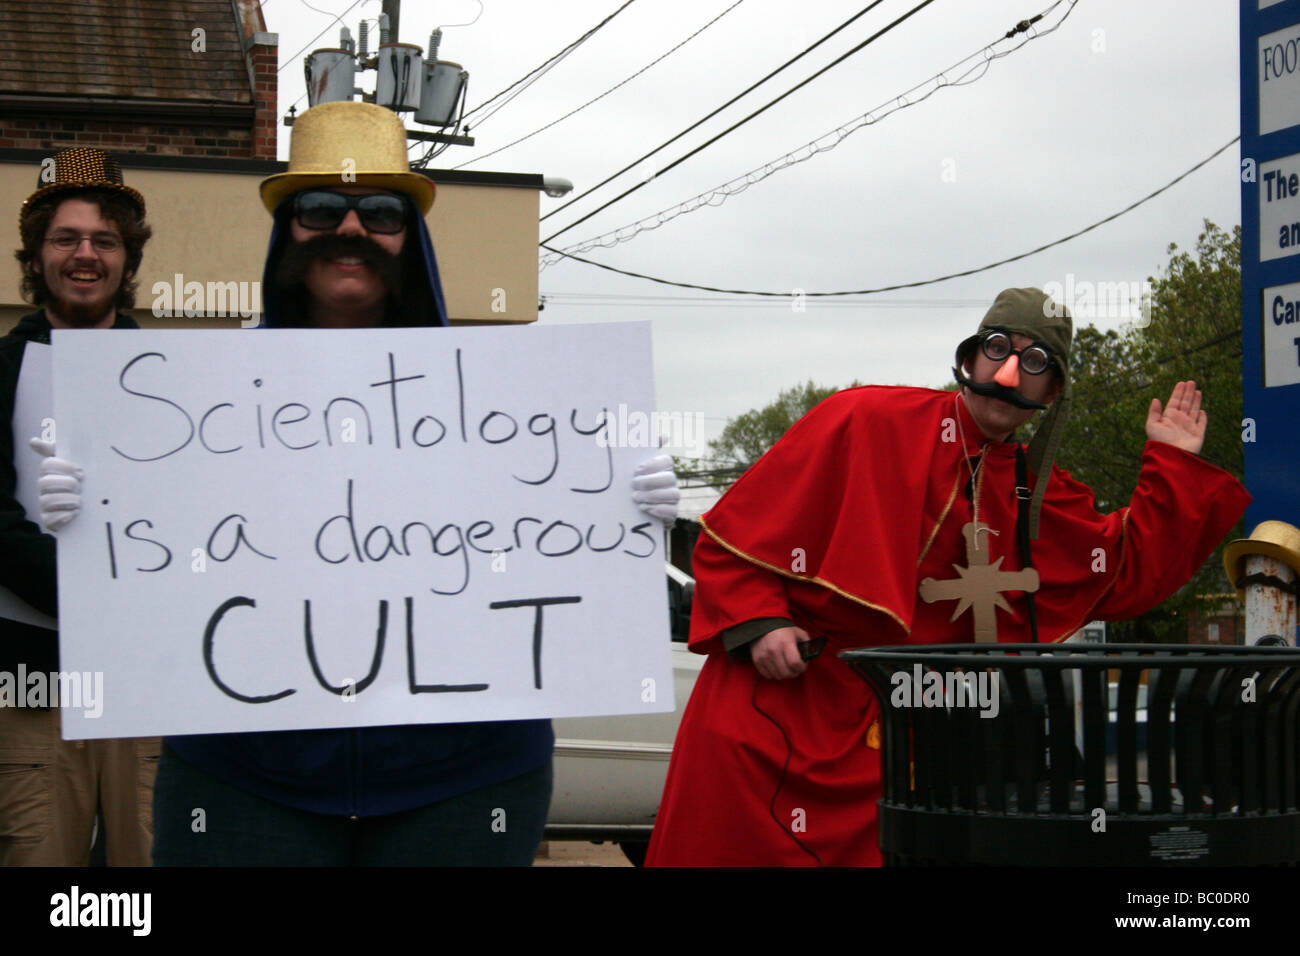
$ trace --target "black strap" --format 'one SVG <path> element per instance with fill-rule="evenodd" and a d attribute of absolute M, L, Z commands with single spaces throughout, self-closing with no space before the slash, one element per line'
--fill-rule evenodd
<path fill-rule="evenodd" d="M 1033 567 L 1030 544 L 1029 529 L 1029 513 L 1032 491 L 1028 486 L 1026 458 L 1023 445 L 1017 444 L 1016 453 L 1016 495 L 1018 500 L 1017 537 L 1019 545 L 1022 569 L 1029 569 Z M 1038 644 L 1035 597 L 1034 592 L 1025 591 L 1032 641 Z"/>

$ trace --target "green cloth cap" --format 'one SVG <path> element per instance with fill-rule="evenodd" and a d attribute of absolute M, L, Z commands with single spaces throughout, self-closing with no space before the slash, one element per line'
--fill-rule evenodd
<path fill-rule="evenodd" d="M 990 328 L 1001 328 L 1011 332 L 1021 333 L 1047 345 L 1060 367 L 1064 379 L 1068 382 L 1068 359 L 1073 333 L 1072 319 L 1067 310 L 1037 288 L 1004 289 L 997 297 L 980 324 L 980 331 Z"/>

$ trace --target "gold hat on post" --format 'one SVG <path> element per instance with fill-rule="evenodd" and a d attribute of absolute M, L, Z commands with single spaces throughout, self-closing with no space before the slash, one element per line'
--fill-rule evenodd
<path fill-rule="evenodd" d="M 20 220 L 31 206 L 65 191 L 81 189 L 101 189 L 115 191 L 127 196 L 137 204 L 140 218 L 145 217 L 145 200 L 138 191 L 125 185 L 119 165 L 113 157 L 99 149 L 84 147 L 77 147 L 61 151 L 52 157 L 52 181 L 48 166 L 43 162 L 36 190 L 20 206 Z"/>
<path fill-rule="evenodd" d="M 370 186 L 402 193 L 410 197 L 423 214 L 427 214 L 435 199 L 435 186 L 427 177 L 409 170 L 405 127 L 396 114 L 381 106 L 353 101 L 336 101 L 316 105 L 298 116 L 292 128 L 288 171 L 265 178 L 260 186 L 261 198 L 268 211 L 273 211 L 286 198 L 304 189 L 337 186 Z"/>
<path fill-rule="evenodd" d="M 1292 567 L 1300 580 L 1300 529 L 1286 522 L 1275 520 L 1266 520 L 1258 524 L 1251 533 L 1249 538 L 1235 539 L 1226 546 L 1223 553 L 1224 566 L 1230 582 L 1236 589 L 1239 599 L 1245 600 L 1245 590 L 1237 583 L 1245 573 L 1244 562 L 1247 556 L 1259 554 L 1275 558 Z"/>

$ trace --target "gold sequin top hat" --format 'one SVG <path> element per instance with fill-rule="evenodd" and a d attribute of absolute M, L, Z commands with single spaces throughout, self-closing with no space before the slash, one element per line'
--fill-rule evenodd
<path fill-rule="evenodd" d="M 434 203 L 435 187 L 429 179 L 409 169 L 405 128 L 395 113 L 381 106 L 353 101 L 336 101 L 316 105 L 298 116 L 292 128 L 288 171 L 266 178 L 260 185 L 261 198 L 268 211 L 273 211 L 286 198 L 304 189 L 337 186 L 370 186 L 400 192 L 412 198 L 424 215 Z"/>
<path fill-rule="evenodd" d="M 125 195 L 137 203 L 140 219 L 145 217 L 145 200 L 139 192 L 124 184 L 120 168 L 114 157 L 96 148 L 76 147 L 61 151 L 52 157 L 52 167 L 43 162 L 36 191 L 27 198 L 20 208 L 20 218 L 35 204 L 69 190 L 94 188 L 116 191 Z"/>
<path fill-rule="evenodd" d="M 1240 599 L 1245 600 L 1245 589 L 1237 583 L 1245 573 L 1245 558 L 1251 555 L 1262 555 L 1275 558 L 1291 567 L 1300 579 L 1300 529 L 1284 521 L 1266 520 L 1258 524 L 1252 531 L 1249 538 L 1235 539 L 1224 548 L 1223 557 L 1226 572 Z"/>

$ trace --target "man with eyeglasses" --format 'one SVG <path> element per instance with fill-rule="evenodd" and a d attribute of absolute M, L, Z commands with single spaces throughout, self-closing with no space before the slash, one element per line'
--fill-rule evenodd
<path fill-rule="evenodd" d="M 867 386 L 834 394 L 804 417 L 705 514 L 693 561 L 697 584 L 692 611 L 691 649 L 708 655 L 680 727 L 646 863 L 653 865 L 879 865 L 876 813 L 880 790 L 880 706 L 866 683 L 835 656 L 848 648 L 909 643 L 1058 642 L 1091 620 L 1133 618 L 1163 601 L 1193 575 L 1244 511 L 1250 497 L 1233 476 L 1199 458 L 1208 419 L 1194 382 L 1178 383 L 1166 404 L 1151 400 L 1140 479 L 1129 506 L 1106 516 L 1096 512 L 1091 491 L 1053 464 L 1070 403 L 1071 317 L 1037 288 L 1000 292 L 976 333 L 958 345 L 955 372 L 959 391 Z M 1041 409 L 1048 409 L 1027 447 L 1013 433 Z"/>
<path fill-rule="evenodd" d="M 14 448 L 11 424 L 20 370 L 28 342 L 49 344 L 51 329 L 139 328 L 126 312 L 134 304 L 135 278 L 151 229 L 145 222 L 145 203 L 140 193 L 124 184 L 116 161 L 98 149 L 76 148 L 60 152 L 43 163 L 36 191 L 22 204 L 19 219 L 22 246 L 15 252 L 22 271 L 21 292 L 40 309 L 24 317 L 0 343 L 0 467 L 0 582 L 39 611 L 57 616 L 55 542 L 15 500 L 15 455 L 37 456 L 27 447 Z M 158 751 L 158 740 L 62 741 L 56 708 L 13 705 L 30 700 L 20 687 L 18 700 L 0 699 L 0 865 L 84 866 L 89 862 L 98 815 L 108 865 L 148 865 L 150 849 L 150 795 Z M 13 620 L 0 620 L 0 672 L 17 681 L 19 673 L 52 675 L 60 670 L 56 632 Z M 45 458 L 41 481 L 52 509 L 38 516 L 48 529 L 57 530 L 68 518 L 59 498 L 76 486 L 75 470 L 57 458 Z M 49 457 L 54 453 L 52 441 L 39 450 Z"/>

